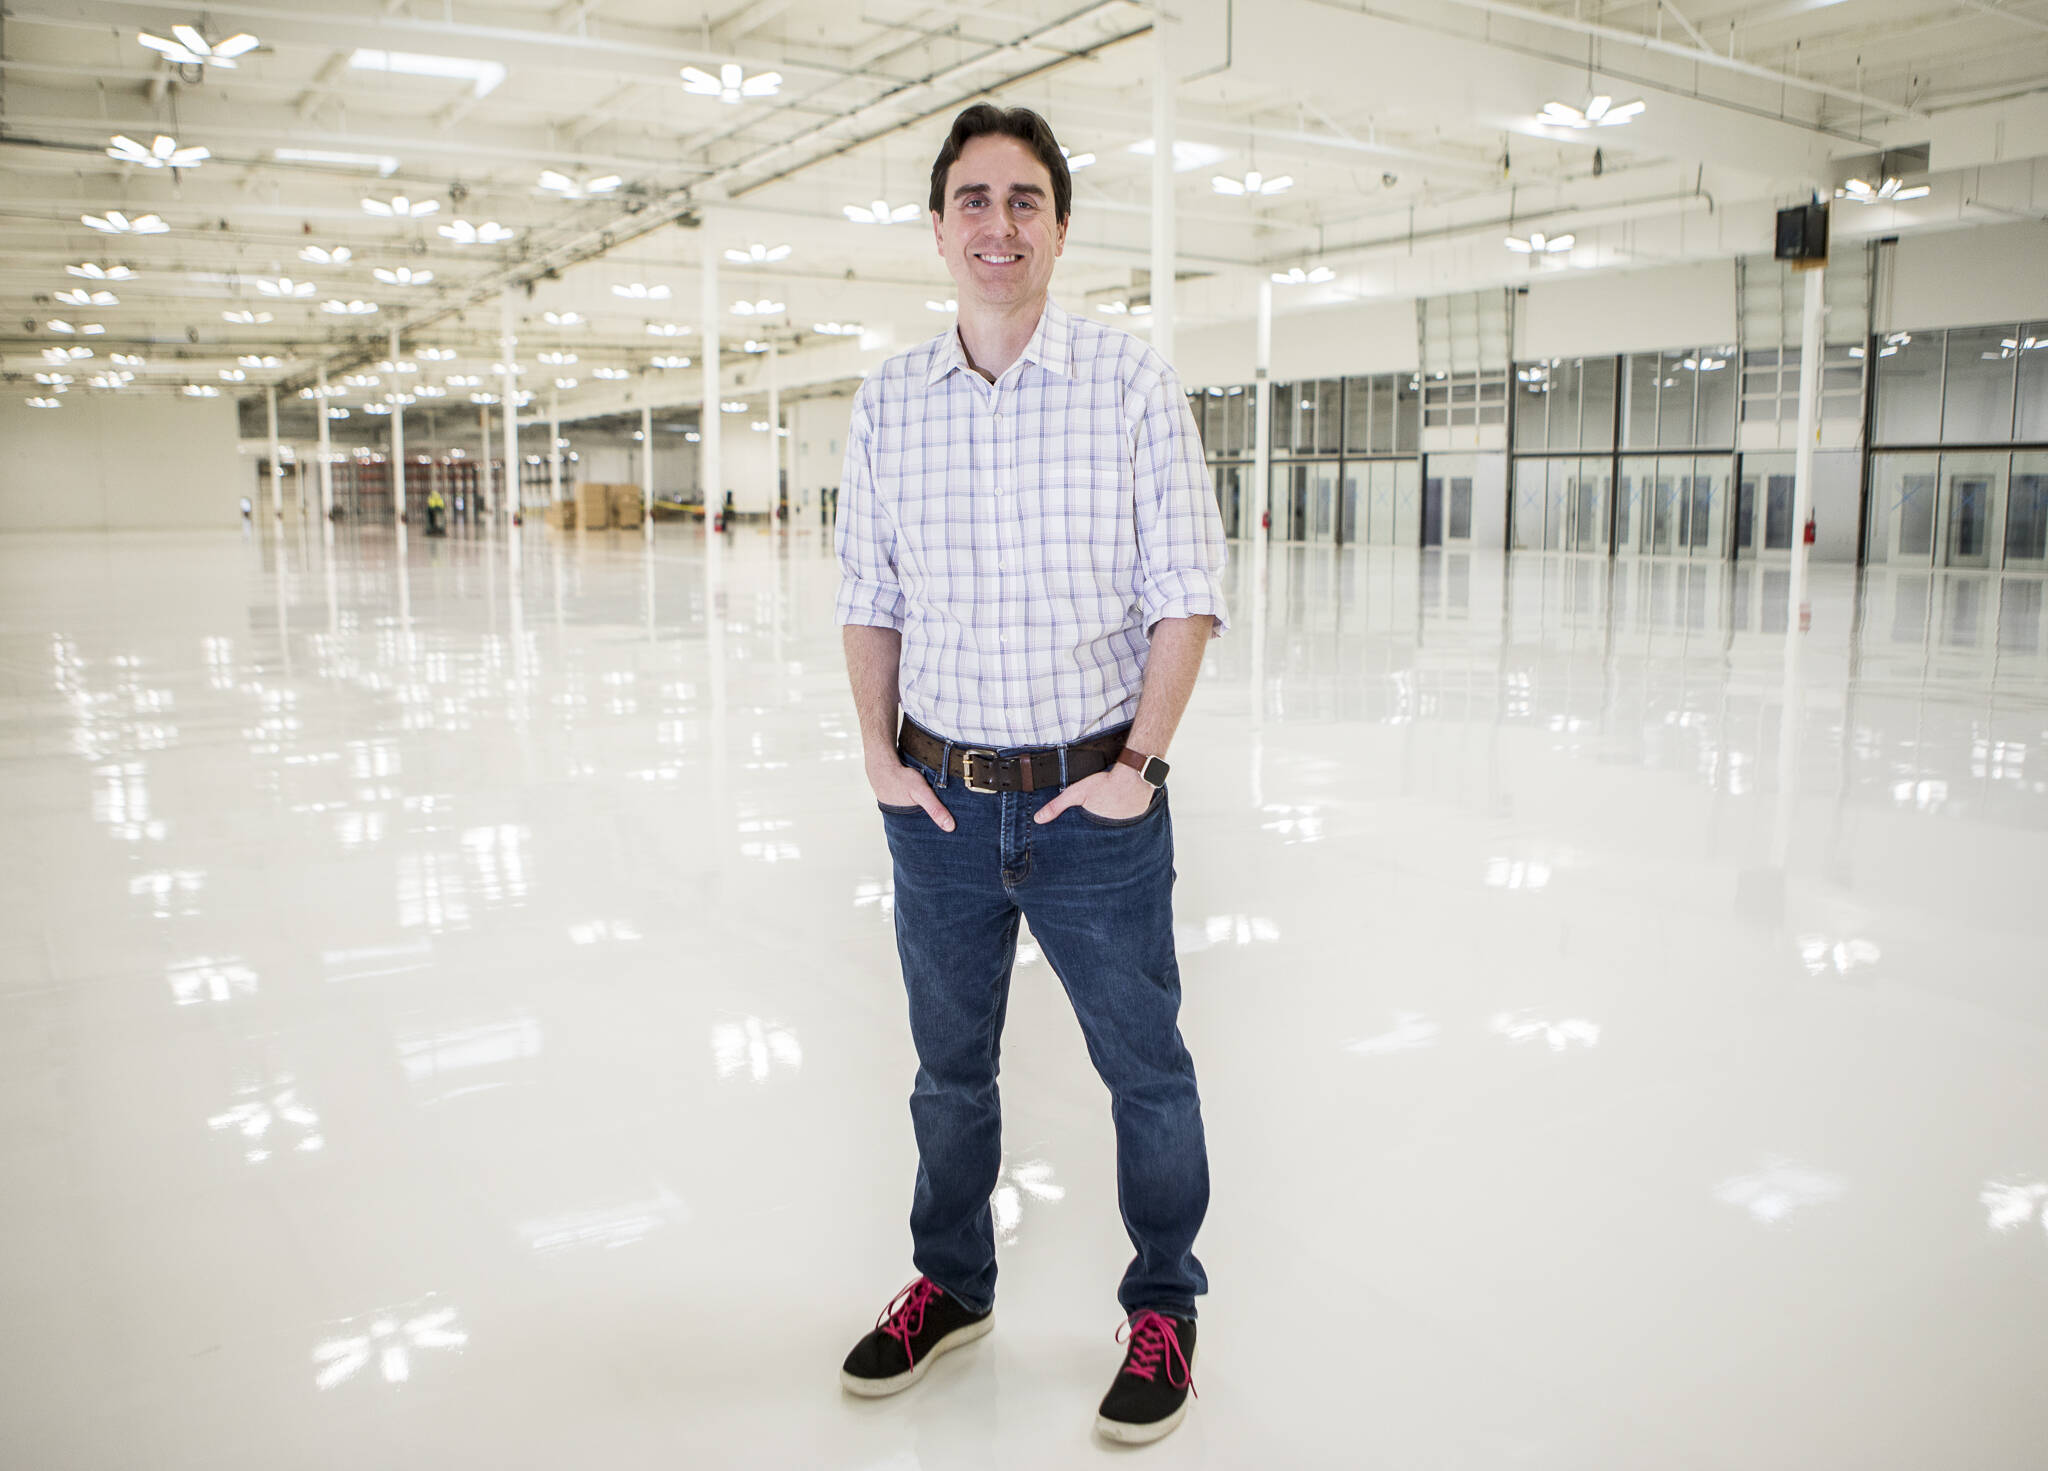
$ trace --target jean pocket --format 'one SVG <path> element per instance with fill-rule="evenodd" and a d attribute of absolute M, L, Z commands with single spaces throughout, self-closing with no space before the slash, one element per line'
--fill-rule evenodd
<path fill-rule="evenodd" d="M 1117 819 L 1100 816 L 1083 806 L 1073 808 L 1088 825 L 1106 829 L 1122 829 L 1134 827 L 1147 822 L 1163 809 L 1166 799 L 1164 786 L 1154 788 L 1147 810 L 1133 817 Z"/>
<path fill-rule="evenodd" d="M 922 806 L 915 804 L 901 806 L 877 803 L 878 810 L 886 815 L 906 816 L 911 815 L 924 815 L 925 810 Z"/>

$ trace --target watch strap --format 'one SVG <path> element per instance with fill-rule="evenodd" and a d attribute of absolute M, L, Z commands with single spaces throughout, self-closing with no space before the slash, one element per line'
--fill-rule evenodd
<path fill-rule="evenodd" d="M 1117 763 L 1132 767 L 1149 784 L 1155 787 L 1163 786 L 1171 768 L 1163 758 L 1143 754 L 1126 747 L 1117 756 Z"/>

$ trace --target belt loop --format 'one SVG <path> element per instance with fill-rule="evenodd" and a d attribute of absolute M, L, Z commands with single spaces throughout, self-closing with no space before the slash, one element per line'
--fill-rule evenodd
<path fill-rule="evenodd" d="M 1063 743 L 1057 746 L 1060 771 L 1060 784 L 1063 789 L 1068 784 L 1068 770 L 1067 766 L 1068 744 Z"/>
<path fill-rule="evenodd" d="M 951 755 L 953 750 L 953 744 L 950 739 L 944 742 L 941 761 L 939 765 L 939 779 L 937 785 L 940 790 L 946 789 L 949 781 Z"/>

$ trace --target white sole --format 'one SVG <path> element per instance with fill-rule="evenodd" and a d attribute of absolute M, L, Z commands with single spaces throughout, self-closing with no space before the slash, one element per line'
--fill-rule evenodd
<path fill-rule="evenodd" d="M 1112 1420 L 1098 1414 L 1095 1426 L 1097 1434 L 1108 1440 L 1122 1444 L 1146 1444 L 1163 1438 L 1177 1428 L 1186 1417 L 1193 1400 L 1190 1396 L 1174 1412 L 1161 1420 L 1147 1424 L 1136 1424 Z M 1192 1358 L 1188 1369 L 1192 1375 Z"/>
<path fill-rule="evenodd" d="M 993 1312 L 981 1319 L 957 1329 L 933 1343 L 922 1358 L 904 1373 L 887 1379 L 875 1380 L 858 1378 L 842 1369 L 841 1380 L 843 1389 L 857 1396 L 871 1398 L 887 1397 L 911 1387 L 924 1375 L 934 1361 L 943 1354 L 977 1340 L 993 1330 Z"/>

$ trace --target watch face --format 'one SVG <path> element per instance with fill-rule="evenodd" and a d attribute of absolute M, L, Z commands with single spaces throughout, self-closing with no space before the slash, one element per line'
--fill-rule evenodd
<path fill-rule="evenodd" d="M 1147 759 L 1140 776 L 1155 788 L 1164 784 L 1170 770 L 1169 763 L 1155 756 Z"/>

